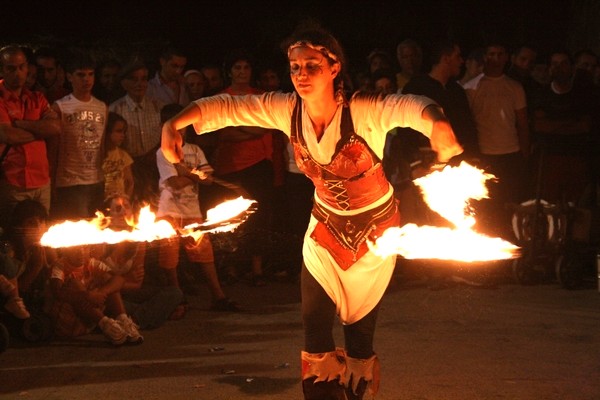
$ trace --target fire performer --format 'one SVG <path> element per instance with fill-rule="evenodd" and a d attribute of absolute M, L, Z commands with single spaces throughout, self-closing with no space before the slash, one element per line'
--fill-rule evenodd
<path fill-rule="evenodd" d="M 314 205 L 303 248 L 304 263 L 301 276 L 302 311 L 305 333 L 305 349 L 301 352 L 304 399 L 362 399 L 367 390 L 374 395 L 378 387 L 379 363 L 373 348 L 373 339 L 378 306 L 391 277 L 395 263 L 395 256 L 382 258 L 369 251 L 366 240 L 373 240 L 390 226 L 399 225 L 400 219 L 392 188 L 384 175 L 381 162 L 386 132 L 396 126 L 410 127 L 421 132 L 428 137 L 440 160 L 445 161 L 462 152 L 450 125 L 439 106 L 427 97 L 406 95 L 354 95 L 348 103 L 344 98 L 343 85 L 345 62 L 343 50 L 334 37 L 320 28 L 310 28 L 296 31 L 289 40 L 287 51 L 291 76 L 296 92 L 240 96 L 218 95 L 196 101 L 163 125 L 161 148 L 171 162 L 178 162 L 182 156 L 181 139 L 178 130 L 192 123 L 199 134 L 233 125 L 256 126 L 281 130 L 291 138 L 299 168 L 315 183 Z M 333 323 L 336 313 L 344 325 L 345 349 L 336 349 L 332 333 Z"/>

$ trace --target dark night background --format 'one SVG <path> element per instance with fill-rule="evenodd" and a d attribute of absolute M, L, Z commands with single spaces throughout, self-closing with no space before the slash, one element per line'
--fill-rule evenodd
<path fill-rule="evenodd" d="M 597 50 L 599 38 L 600 6 L 598 0 L 490 1 L 411 0 L 331 1 L 164 1 L 160 3 L 132 1 L 76 2 L 32 1 L 17 4 L 5 2 L 1 12 L 0 41 L 4 44 L 11 42 L 40 44 L 49 43 L 61 46 L 80 45 L 98 50 L 110 48 L 121 54 L 135 51 L 152 58 L 146 61 L 154 62 L 155 52 L 163 45 L 170 42 L 184 49 L 189 55 L 189 67 L 209 61 L 220 62 L 228 48 L 249 47 L 261 58 L 277 51 L 279 41 L 289 34 L 301 19 L 311 17 L 319 21 L 340 39 L 354 70 L 363 68 L 366 55 L 375 47 L 388 49 L 393 54 L 396 44 L 407 37 L 415 39 L 427 47 L 427 42 L 441 36 L 451 36 L 457 39 L 465 52 L 493 38 L 499 38 L 511 47 L 526 42 L 536 45 L 543 53 L 553 47 L 565 47 L 572 51 L 587 48 Z"/>

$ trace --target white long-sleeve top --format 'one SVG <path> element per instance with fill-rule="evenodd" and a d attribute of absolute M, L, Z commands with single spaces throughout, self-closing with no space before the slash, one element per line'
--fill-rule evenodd
<path fill-rule="evenodd" d="M 318 221 L 312 216 L 304 241 L 303 256 L 307 268 L 336 304 L 338 315 L 343 323 L 352 324 L 368 314 L 380 301 L 392 275 L 395 263 L 395 256 L 384 258 L 368 252 L 344 272 L 327 251 L 317 244 L 310 236 Z M 194 124 L 195 131 L 200 134 L 231 126 L 256 126 L 281 130 L 290 137 L 292 113 L 298 97 L 295 93 L 270 92 L 260 95 L 232 96 L 226 94 L 200 99 L 195 102 L 201 113 L 200 121 Z M 354 96 L 349 103 L 355 132 L 365 140 L 378 157 L 383 157 L 386 133 L 394 127 L 410 127 L 421 132 L 427 137 L 431 136 L 432 122 L 423 120 L 422 113 L 425 107 L 436 103 L 424 96 L 406 95 L 389 95 L 387 96 Z M 342 106 L 340 105 L 332 121 L 326 129 L 320 141 L 318 141 L 312 122 L 303 106 L 302 111 L 302 131 L 309 151 L 314 159 L 321 164 L 328 164 L 334 154 L 337 142 L 341 139 L 340 125 L 342 116 Z M 345 212 L 352 214 L 360 213 L 377 206 L 394 194 L 391 186 L 385 197 L 365 208 Z"/>

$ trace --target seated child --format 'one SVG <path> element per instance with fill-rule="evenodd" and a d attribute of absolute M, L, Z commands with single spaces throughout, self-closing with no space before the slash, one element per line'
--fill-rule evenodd
<path fill-rule="evenodd" d="M 102 332 L 113 345 L 120 345 L 126 342 L 135 343 L 143 343 L 143 338 L 140 334 L 135 324 L 126 313 L 120 293 L 123 282 L 123 277 L 110 273 L 110 268 L 104 263 L 90 257 L 90 246 L 73 246 L 59 250 L 59 256 L 53 264 L 49 284 L 50 292 L 45 307 L 46 312 L 54 322 L 55 334 L 64 337 L 75 337 L 90 333 L 95 327 L 99 327 Z M 117 317 L 112 319 L 108 314 Z"/>
<path fill-rule="evenodd" d="M 3 308 L 18 319 L 25 319 L 30 318 L 30 314 L 18 292 L 16 280 L 16 262 L 11 255 L 12 251 L 7 243 L 1 243 L 0 245 L 4 247 L 0 253 L 0 303 L 3 303 Z"/>
<path fill-rule="evenodd" d="M 50 273 L 49 265 L 55 257 L 55 250 L 41 245 L 40 240 L 47 227 L 48 214 L 44 206 L 38 201 L 30 199 L 25 199 L 16 204 L 10 216 L 10 222 L 6 231 L 6 240 L 14 251 L 14 262 L 15 260 L 18 293 L 22 297 L 26 307 L 32 312 L 41 311 L 44 301 L 44 293 Z"/>
<path fill-rule="evenodd" d="M 0 244 L 0 295 L 4 304 L 4 308 L 17 318 L 26 319 L 30 317 L 30 313 L 22 297 L 21 291 L 29 293 L 33 282 L 39 274 L 43 267 L 42 248 L 39 244 L 39 240 L 44 230 L 47 217 L 46 211 L 42 204 L 33 200 L 23 200 L 15 205 L 11 213 L 10 219 L 5 233 Z"/>
<path fill-rule="evenodd" d="M 122 276 L 124 280 L 121 293 L 127 313 L 142 330 L 156 328 L 168 320 L 183 299 L 183 294 L 180 288 L 176 286 L 162 286 L 154 285 L 145 278 L 145 264 L 146 242 L 123 242 L 105 246 L 102 257 L 103 262 L 111 267 L 112 272 Z M 109 210 L 110 226 L 113 230 L 120 230 L 129 229 L 126 221 L 132 219 L 132 208 L 127 195 L 114 195 L 106 200 L 105 206 Z"/>

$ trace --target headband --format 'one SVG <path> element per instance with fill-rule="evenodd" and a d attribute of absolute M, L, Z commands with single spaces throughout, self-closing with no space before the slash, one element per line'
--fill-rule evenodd
<path fill-rule="evenodd" d="M 340 62 L 339 61 L 338 57 L 325 47 L 320 45 L 315 45 L 309 41 L 302 40 L 296 42 L 288 47 L 287 53 L 289 58 L 291 51 L 296 48 L 301 47 L 307 47 L 312 49 L 320 53 L 324 56 L 332 60 L 336 63 Z"/>
<path fill-rule="evenodd" d="M 186 77 L 192 74 L 194 74 L 203 75 L 201 71 L 194 69 L 190 69 L 185 72 L 183 76 Z"/>

